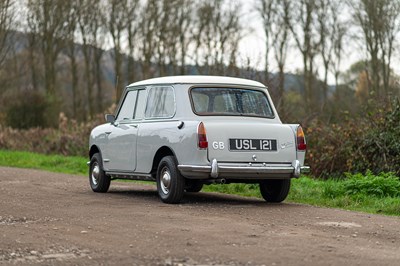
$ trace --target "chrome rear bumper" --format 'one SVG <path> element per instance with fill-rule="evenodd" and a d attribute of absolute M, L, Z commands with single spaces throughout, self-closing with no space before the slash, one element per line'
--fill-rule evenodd
<path fill-rule="evenodd" d="M 306 166 L 301 166 L 299 161 L 295 160 L 292 164 L 277 164 L 255 163 L 218 163 L 216 159 L 213 159 L 211 165 L 204 166 L 192 165 L 178 165 L 178 168 L 182 175 L 188 178 L 197 179 L 219 178 L 234 179 L 272 179 L 295 178 L 299 177 L 301 173 L 307 173 L 310 171 L 310 167 Z"/>

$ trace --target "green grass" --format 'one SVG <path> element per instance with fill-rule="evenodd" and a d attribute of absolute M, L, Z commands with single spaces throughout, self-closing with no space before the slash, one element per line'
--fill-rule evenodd
<path fill-rule="evenodd" d="M 57 155 L 45 155 L 36 153 L 17 151 L 10 151 L 0 150 L 0 165 L 3 166 L 26 168 L 40 169 L 55 172 L 73 174 L 87 174 L 88 170 L 86 163 L 89 159 L 82 157 L 65 156 Z"/>
<path fill-rule="evenodd" d="M 292 202 L 309 204 L 317 206 L 337 208 L 373 213 L 377 213 L 400 216 L 400 182 L 399 178 L 391 174 L 374 175 L 368 172 L 366 175 L 357 174 L 353 175 L 349 175 L 344 179 L 338 179 L 320 180 L 307 177 L 302 177 L 299 179 L 293 179 L 290 193 L 288 197 L 287 201 Z M 14 167 L 39 169 L 56 172 L 83 175 L 87 175 L 88 169 L 86 163 L 88 158 L 53 155 L 45 155 L 27 152 L 9 151 L 0 151 L 0 165 Z M 254 184 L 231 184 L 227 185 L 211 185 L 203 187 L 203 191 L 212 192 L 219 192 L 244 196 L 261 198 L 258 185 Z"/>
<path fill-rule="evenodd" d="M 291 189 L 288 197 L 286 201 L 291 202 L 308 204 L 318 206 L 344 209 L 349 210 L 400 216 L 400 182 L 399 178 L 389 174 L 375 176 L 367 172 L 367 176 L 363 176 L 359 174 L 350 176 L 345 179 L 340 179 L 319 180 L 304 176 L 298 179 L 293 179 Z M 230 184 L 228 185 L 214 185 L 206 186 L 202 191 L 217 192 L 262 198 L 257 184 Z"/>

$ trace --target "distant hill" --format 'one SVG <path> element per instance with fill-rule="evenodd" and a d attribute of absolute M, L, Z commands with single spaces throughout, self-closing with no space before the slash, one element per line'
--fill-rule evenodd
<path fill-rule="evenodd" d="M 112 85 L 115 83 L 114 59 L 114 53 L 112 49 L 103 51 L 102 66 L 103 79 L 108 83 Z M 14 52 L 10 54 L 22 54 L 27 48 L 29 43 L 27 34 L 16 31 L 9 35 L 8 42 L 14 50 Z M 297 74 L 287 73 L 285 76 L 285 85 L 284 87 L 285 91 L 292 91 L 300 93 L 304 93 L 304 80 L 302 76 Z M 250 73 L 246 73 L 246 70 L 240 68 L 241 77 L 256 79 L 262 82 L 259 77 L 263 77 L 264 75 L 262 71 L 258 71 Z M 58 62 L 67 73 L 69 64 L 67 54 L 66 56 L 66 51 L 61 51 Z M 77 61 L 83 63 L 82 44 L 76 43 L 76 48 Z M 193 65 L 187 65 L 186 67 L 188 74 L 195 75 L 199 73 L 198 69 Z M 270 76 L 272 77 L 271 84 L 275 84 L 275 86 L 270 86 L 272 91 L 277 85 L 278 73 L 271 73 Z M 332 94 L 335 90 L 335 86 L 329 86 L 329 93 Z M 141 66 L 138 63 L 135 68 L 139 71 Z M 155 63 L 152 69 L 157 69 L 157 65 Z M 126 85 L 135 81 L 126 81 Z M 126 56 L 124 62 L 126 63 L 128 58 Z M 64 86 L 65 88 L 69 88 L 71 86 Z"/>

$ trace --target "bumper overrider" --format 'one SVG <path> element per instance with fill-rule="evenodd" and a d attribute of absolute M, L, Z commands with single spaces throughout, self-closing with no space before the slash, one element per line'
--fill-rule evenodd
<path fill-rule="evenodd" d="M 188 178 L 195 179 L 223 178 L 230 179 L 274 179 L 297 178 L 302 174 L 310 172 L 310 166 L 302 166 L 298 160 L 293 161 L 291 164 L 277 164 L 255 163 L 218 163 L 216 159 L 213 159 L 211 165 L 178 165 L 178 168 L 182 175 Z"/>

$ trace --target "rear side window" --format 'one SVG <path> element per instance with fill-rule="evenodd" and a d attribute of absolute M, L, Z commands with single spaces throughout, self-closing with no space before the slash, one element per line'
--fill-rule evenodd
<path fill-rule="evenodd" d="M 174 116 L 175 112 L 175 97 L 173 88 L 164 86 L 165 87 L 155 87 L 151 88 L 148 95 L 145 116 L 147 118 L 169 118 Z"/>
<path fill-rule="evenodd" d="M 239 116 L 256 116 L 269 118 L 273 118 L 274 116 L 271 106 L 265 93 L 257 90 L 233 88 L 194 88 L 190 91 L 192 100 L 194 112 L 199 115 L 216 115 Z"/>

